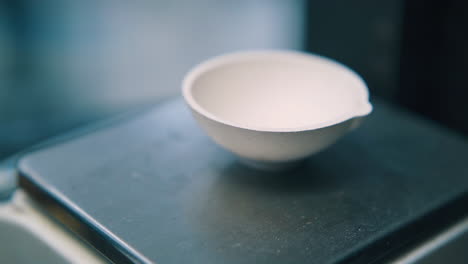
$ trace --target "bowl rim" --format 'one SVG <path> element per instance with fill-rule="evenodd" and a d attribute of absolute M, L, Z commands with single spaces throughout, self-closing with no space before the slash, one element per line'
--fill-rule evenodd
<path fill-rule="evenodd" d="M 196 112 L 207 118 L 225 125 L 248 130 L 263 132 L 297 132 L 320 129 L 342 123 L 348 120 L 369 115 L 372 111 L 373 107 L 369 100 L 369 93 L 367 85 L 361 76 L 356 72 L 347 66 L 333 59 L 320 55 L 293 50 L 271 49 L 265 50 L 245 50 L 232 52 L 216 56 L 202 62 L 194 66 L 185 76 L 182 82 L 182 95 L 189 106 Z M 361 105 L 352 111 L 326 121 L 314 123 L 306 126 L 288 127 L 264 127 L 248 126 L 226 120 L 215 115 L 201 106 L 194 98 L 192 94 L 193 83 L 197 80 L 198 77 L 207 72 L 222 65 L 245 60 L 255 57 L 261 57 L 264 56 L 287 56 L 305 60 L 322 60 L 333 64 L 342 70 L 349 73 L 361 83 L 358 97 L 361 97 Z"/>

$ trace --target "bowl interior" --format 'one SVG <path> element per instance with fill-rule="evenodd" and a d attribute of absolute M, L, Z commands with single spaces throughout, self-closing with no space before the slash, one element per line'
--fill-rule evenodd
<path fill-rule="evenodd" d="M 344 66 L 325 58 L 318 56 L 287 52 L 285 53 L 257 53 L 229 55 L 215 59 L 199 66 L 189 77 L 187 90 L 197 109 L 203 113 L 220 121 L 236 126 L 255 129 L 269 130 L 306 128 L 344 120 L 353 117 L 363 104 L 367 104 L 367 89 L 365 84 L 359 76 Z"/>

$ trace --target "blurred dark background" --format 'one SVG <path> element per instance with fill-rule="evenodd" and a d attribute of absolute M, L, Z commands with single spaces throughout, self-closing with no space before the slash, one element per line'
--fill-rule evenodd
<path fill-rule="evenodd" d="M 334 58 L 348 65 L 361 74 L 368 83 L 372 96 L 381 97 L 468 136 L 468 104 L 464 102 L 468 97 L 468 9 L 466 1 L 402 1 L 340 0 L 317 1 L 244 0 L 236 1 L 202 0 L 198 1 L 178 0 L 171 1 L 153 0 L 122 1 L 116 0 L 42 0 L 2 0 L 0 4 L 0 159 L 49 137 L 65 132 L 81 125 L 144 105 L 151 105 L 164 98 L 179 93 L 181 78 L 188 69 L 198 62 L 214 55 L 241 49 L 284 48 L 310 51 Z"/>

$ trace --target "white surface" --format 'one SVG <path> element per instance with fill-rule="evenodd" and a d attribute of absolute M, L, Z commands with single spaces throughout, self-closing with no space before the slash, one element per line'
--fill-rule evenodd
<path fill-rule="evenodd" d="M 258 51 L 236 53 L 218 57 L 196 66 L 185 78 L 183 84 L 183 96 L 193 111 L 195 117 L 208 134 L 220 145 L 246 159 L 265 162 L 286 162 L 301 159 L 328 146 L 352 128 L 356 127 L 362 119 L 372 111 L 372 107 L 368 100 L 368 90 L 362 79 L 347 67 L 323 57 L 291 51 Z"/>
<path fill-rule="evenodd" d="M 13 263 L 17 264 L 28 263 L 85 263 L 94 264 L 107 262 L 95 252 L 50 219 L 40 211 L 36 207 L 32 201 L 21 191 L 17 191 L 11 201 L 0 203 L 0 263 Z"/>
<path fill-rule="evenodd" d="M 297 131 L 315 129 L 336 124 L 357 116 L 365 116 L 371 112 L 372 107 L 368 102 L 368 93 L 366 85 L 358 75 L 346 67 L 329 59 L 314 55 L 289 51 L 259 51 L 257 52 L 242 52 L 221 56 L 203 63 L 190 72 L 184 81 L 184 96 L 195 110 L 217 121 L 235 126 L 254 130 L 269 131 Z"/>

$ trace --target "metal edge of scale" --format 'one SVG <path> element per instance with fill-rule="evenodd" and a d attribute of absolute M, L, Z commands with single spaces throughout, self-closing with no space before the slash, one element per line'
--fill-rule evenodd
<path fill-rule="evenodd" d="M 437 235 L 429 239 L 425 242 L 406 253 L 397 258 L 392 262 L 400 264 L 425 263 L 429 260 L 432 261 L 429 263 L 436 263 L 435 260 L 431 260 L 431 255 L 441 250 L 448 246 L 455 243 L 463 243 L 462 239 L 468 234 L 468 217 L 464 218 L 444 231 Z M 455 256 L 460 260 L 468 256 L 466 252 L 464 252 L 459 255 Z M 442 257 L 451 257 L 446 254 Z"/>
<path fill-rule="evenodd" d="M 39 183 L 32 179 L 30 175 L 26 176 L 21 174 L 19 176 L 19 187 L 26 191 L 34 200 L 40 204 L 45 211 L 61 224 L 94 248 L 110 261 L 116 263 L 153 263 L 137 251 L 113 234 L 65 197 L 55 191 L 53 187 L 48 187 L 43 183 Z"/>
<path fill-rule="evenodd" d="M 357 264 L 366 263 L 387 263 L 410 264 L 417 264 L 420 259 L 434 252 L 448 243 L 463 232 L 468 232 L 468 224 L 464 223 L 468 220 L 468 211 L 465 210 L 468 203 L 468 192 L 464 192 L 458 196 L 446 202 L 444 205 L 437 208 L 412 221 L 404 226 L 398 227 L 364 248 L 340 260 L 339 263 Z M 368 253 L 377 251 L 382 252 L 380 255 L 374 255 Z M 459 232 L 455 234 L 454 230 Z M 465 229 L 461 228 L 461 224 Z M 411 234 L 409 236 L 403 234 Z"/>
<path fill-rule="evenodd" d="M 105 258 L 114 263 L 154 263 L 108 230 L 53 187 L 44 182 L 38 177 L 34 175 L 27 175 L 21 172 L 20 167 L 21 158 L 29 153 L 31 153 L 66 142 L 91 133 L 96 130 L 110 128 L 115 125 L 128 121 L 139 114 L 148 112 L 151 109 L 160 104 L 158 102 L 150 106 L 143 106 L 134 110 L 81 127 L 63 135 L 57 136 L 33 146 L 6 159 L 6 163 L 11 164 L 16 169 L 17 183 L 17 187 L 22 189 L 36 201 L 41 208 L 55 220 L 101 254 Z"/>

